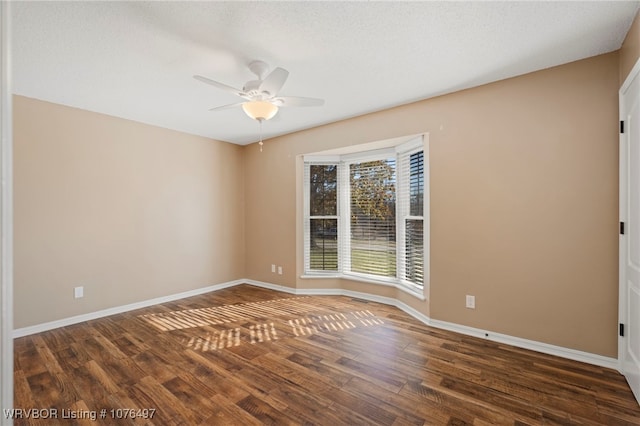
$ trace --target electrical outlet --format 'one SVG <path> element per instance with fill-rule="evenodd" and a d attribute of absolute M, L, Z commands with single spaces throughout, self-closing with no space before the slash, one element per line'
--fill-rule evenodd
<path fill-rule="evenodd" d="M 276 272 L 276 266 L 277 265 L 273 264 L 271 266 L 271 272 L 274 273 Z"/>
<path fill-rule="evenodd" d="M 74 288 L 74 298 L 78 299 L 83 297 L 83 286 L 79 286 Z"/>
<path fill-rule="evenodd" d="M 281 275 L 283 274 L 283 270 L 282 266 L 278 266 L 278 274 Z"/>
<path fill-rule="evenodd" d="M 466 308 L 475 309 L 475 296 L 471 295 L 466 295 Z"/>

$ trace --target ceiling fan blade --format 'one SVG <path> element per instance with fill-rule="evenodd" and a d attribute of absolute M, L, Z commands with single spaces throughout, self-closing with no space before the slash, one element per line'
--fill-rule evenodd
<path fill-rule="evenodd" d="M 264 79 L 259 88 L 260 91 L 264 92 L 268 92 L 270 96 L 275 96 L 282 87 L 288 78 L 289 72 L 281 67 L 276 68 Z"/>
<path fill-rule="evenodd" d="M 273 99 L 273 103 L 278 106 L 285 107 L 296 107 L 317 106 L 323 106 L 325 101 L 323 99 L 302 97 L 296 97 L 286 96 L 284 97 L 278 97 Z"/>
<path fill-rule="evenodd" d="M 237 103 L 220 106 L 209 109 L 209 111 L 216 111 L 228 109 L 240 106 L 244 103 L 242 102 L 238 103 Z"/>
<path fill-rule="evenodd" d="M 202 82 L 213 86 L 217 88 L 236 95 L 244 98 L 248 99 L 247 94 L 240 90 L 219 82 L 210 79 L 199 75 L 194 75 L 193 78 Z"/>

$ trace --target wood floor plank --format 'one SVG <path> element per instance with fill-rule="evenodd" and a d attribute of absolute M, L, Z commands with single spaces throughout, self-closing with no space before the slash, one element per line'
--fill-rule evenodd
<path fill-rule="evenodd" d="M 164 414 L 162 421 L 166 421 L 166 424 L 185 425 L 192 425 L 199 424 L 201 419 L 183 404 L 177 396 L 172 393 L 153 377 L 147 376 L 138 382 L 132 389 L 134 389 L 132 397 L 134 401 L 138 400 L 138 406 L 145 408 L 156 408 L 158 412 Z M 154 401 L 163 401 L 161 405 Z"/>
<path fill-rule="evenodd" d="M 248 396 L 251 390 L 249 386 L 245 386 L 241 381 L 236 379 L 233 373 L 219 366 L 217 363 L 203 355 L 190 350 L 186 350 L 183 355 L 193 362 L 188 370 L 196 377 L 217 393 L 223 395 L 228 399 L 234 403 Z"/>
<path fill-rule="evenodd" d="M 236 403 L 241 408 L 264 424 L 271 425 L 299 425 L 298 421 L 288 416 L 284 411 L 280 411 L 268 404 L 263 400 L 252 395 L 250 395 Z"/>
<path fill-rule="evenodd" d="M 395 416 L 394 424 L 400 423 L 411 424 L 422 424 L 426 420 L 413 408 L 413 403 L 409 401 L 405 401 L 401 398 L 396 398 L 397 394 L 393 393 L 392 394 L 370 382 L 354 376 L 342 389 L 346 392 L 361 400 L 368 402 L 383 409 L 391 415 Z"/>
<path fill-rule="evenodd" d="M 314 358 L 302 353 L 298 352 L 287 357 L 288 360 L 301 366 L 312 373 L 308 373 L 309 376 L 314 377 L 314 373 L 318 377 L 322 377 L 322 380 L 333 386 L 340 388 L 353 378 L 353 376 L 349 374 L 331 367 L 330 365 L 321 362 L 322 358 Z M 333 362 L 330 358 L 328 361 Z"/>
<path fill-rule="evenodd" d="M 27 381 L 32 394 L 34 397 L 33 399 L 35 403 L 39 404 L 38 409 L 43 408 L 56 406 L 60 405 L 60 391 L 53 376 L 48 371 L 27 377 Z M 24 406 L 27 408 L 35 408 L 31 406 Z"/>
<path fill-rule="evenodd" d="M 214 395 L 211 399 L 216 406 L 204 424 L 211 425 L 229 425 L 238 424 L 250 426 L 262 425 L 263 423 L 255 417 L 239 406 L 234 402 L 230 401 L 222 395 Z"/>
<path fill-rule="evenodd" d="M 253 360 L 253 364 L 267 371 L 277 371 L 278 377 L 286 377 L 289 382 L 297 385 L 311 393 L 317 394 L 334 387 L 330 381 L 321 375 L 307 369 L 295 363 L 290 361 L 286 358 L 281 358 L 268 353 Z"/>
<path fill-rule="evenodd" d="M 380 406 L 376 401 L 370 398 L 357 397 L 343 389 L 335 391 L 331 390 L 320 394 L 325 398 L 334 402 L 334 406 L 340 406 L 347 410 L 353 411 L 368 420 L 366 421 L 373 424 L 392 425 L 398 417 L 393 413 Z"/>
<path fill-rule="evenodd" d="M 243 285 L 15 339 L 14 349 L 15 407 L 25 409 L 52 409 L 67 413 L 96 414 L 96 418 L 54 419 L 14 418 L 15 425 L 205 425 L 412 425 L 640 425 L 640 408 L 623 377 L 616 371 L 429 327 L 394 307 L 344 296 L 295 296 L 266 289 Z"/>
<path fill-rule="evenodd" d="M 202 423 L 209 417 L 207 413 L 211 412 L 215 408 L 215 404 L 208 398 L 199 391 L 203 388 L 198 387 L 197 383 L 192 384 L 180 377 L 176 377 L 162 384 L 167 390 L 169 392 L 182 402 L 183 406 L 189 409 L 197 419 L 197 423 Z"/>
<path fill-rule="evenodd" d="M 38 404 L 34 401 L 31 389 L 29 384 L 22 370 L 14 370 L 14 397 L 16 401 L 18 400 L 23 401 L 24 407 L 32 408 L 33 407 L 38 407 Z M 33 421 L 26 420 L 24 424 L 27 425 L 34 425 Z"/>
<path fill-rule="evenodd" d="M 16 369 L 22 370 L 25 376 L 28 377 L 48 371 L 46 366 L 43 362 L 30 336 L 19 339 L 15 339 L 23 342 L 20 351 L 15 353 L 14 360 L 15 358 L 14 364 Z"/>
<path fill-rule="evenodd" d="M 110 395 L 109 390 L 105 388 L 103 384 L 91 373 L 90 369 L 86 365 L 68 373 L 68 376 L 72 378 L 71 383 L 75 389 L 77 394 L 81 397 L 85 404 L 93 410 L 98 410 L 109 407 L 110 405 L 108 401 Z M 61 406 L 63 407 L 55 406 L 61 410 L 69 407 Z M 87 365 L 92 362 L 90 360 Z"/>

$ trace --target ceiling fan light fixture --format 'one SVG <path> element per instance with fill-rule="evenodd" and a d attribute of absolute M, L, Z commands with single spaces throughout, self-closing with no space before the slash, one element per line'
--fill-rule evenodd
<path fill-rule="evenodd" d="M 249 101 L 242 104 L 242 108 L 247 115 L 251 118 L 259 121 L 268 120 L 274 117 L 278 111 L 278 107 L 270 102 L 264 101 Z"/>

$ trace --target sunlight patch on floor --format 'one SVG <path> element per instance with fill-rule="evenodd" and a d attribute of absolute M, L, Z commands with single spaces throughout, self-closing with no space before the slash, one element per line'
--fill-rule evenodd
<path fill-rule="evenodd" d="M 345 331 L 361 327 L 366 327 L 385 324 L 382 320 L 369 311 L 353 311 L 345 313 L 330 313 L 312 314 L 290 318 L 282 318 L 278 321 L 253 324 L 242 323 L 240 327 L 229 328 L 217 331 L 207 331 L 204 335 L 191 337 L 182 339 L 183 344 L 192 349 L 203 352 L 214 351 L 236 347 L 246 344 L 254 345 L 279 340 L 279 334 L 290 337 L 307 337 L 320 333 L 329 333 Z"/>
<path fill-rule="evenodd" d="M 317 309 L 317 305 L 311 302 L 311 297 L 298 297 L 240 304 L 227 305 L 205 308 L 185 310 L 154 314 L 140 315 L 140 318 L 162 331 L 167 331 L 206 326 L 226 324 L 239 321 L 275 317 L 286 315 L 297 315 Z"/>

